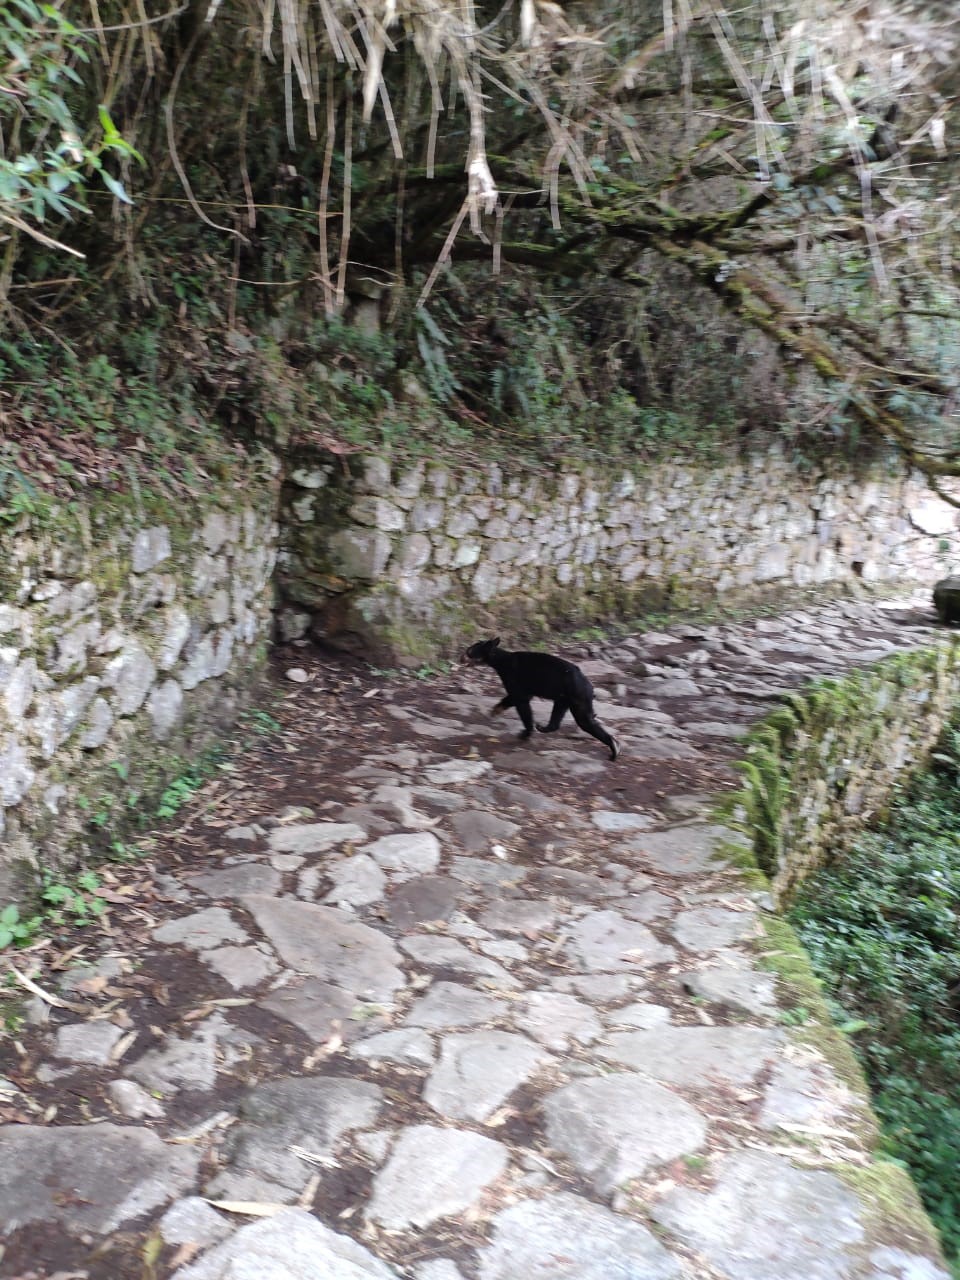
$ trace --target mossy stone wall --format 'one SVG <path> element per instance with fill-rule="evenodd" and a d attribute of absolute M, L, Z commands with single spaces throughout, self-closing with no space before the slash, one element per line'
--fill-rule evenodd
<path fill-rule="evenodd" d="M 857 585 L 933 581 L 948 572 L 960 554 L 956 510 L 891 462 L 860 472 L 839 464 L 830 470 L 798 467 L 776 448 L 718 466 L 673 461 L 634 469 L 566 471 L 447 462 L 393 464 L 381 457 L 347 459 L 307 448 L 289 457 L 280 508 L 283 542 L 279 563 L 282 634 L 292 639 L 307 632 L 347 648 L 388 657 L 449 657 L 471 633 L 491 627 L 529 631 L 555 623 L 579 623 L 718 602 L 732 606 L 775 596 L 833 593 Z"/>
<path fill-rule="evenodd" d="M 0 787 L 0 900 L 16 897 L 30 867 L 62 868 L 82 859 L 89 842 L 122 825 L 122 807 L 160 789 L 179 755 L 195 755 L 232 721 L 265 654 L 272 631 L 272 578 L 276 555 L 277 464 L 267 457 L 237 459 L 209 492 L 178 503 L 139 493 L 43 507 L 42 513 L 22 516 L 0 534 Z"/>
<path fill-rule="evenodd" d="M 842 680 L 823 682 L 792 698 L 751 732 L 741 769 L 744 777 L 739 817 L 752 841 L 756 862 L 769 877 L 777 905 L 787 902 L 798 885 L 828 858 L 838 858 L 862 831 L 865 823 L 887 806 L 891 792 L 924 763 L 956 708 L 960 692 L 960 641 L 948 636 L 932 648 L 897 655 Z"/>

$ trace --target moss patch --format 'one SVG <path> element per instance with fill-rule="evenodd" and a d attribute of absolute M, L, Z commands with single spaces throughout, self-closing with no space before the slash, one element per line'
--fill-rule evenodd
<path fill-rule="evenodd" d="M 921 1252 L 935 1255 L 940 1251 L 938 1238 L 908 1172 L 897 1163 L 877 1157 L 868 1167 L 842 1163 L 831 1168 L 864 1202 L 873 1220 L 866 1224 L 869 1234 L 876 1239 L 888 1241 L 892 1246 L 902 1249 L 911 1246 Z"/>

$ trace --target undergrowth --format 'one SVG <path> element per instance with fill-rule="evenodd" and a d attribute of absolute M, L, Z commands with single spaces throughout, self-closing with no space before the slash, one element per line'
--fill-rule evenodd
<path fill-rule="evenodd" d="M 34 891 L 23 904 L 9 903 L 0 908 L 0 952 L 18 949 L 61 931 L 96 923 L 107 905 L 100 895 L 107 864 L 131 865 L 150 855 L 150 834 L 159 824 L 175 817 L 209 781 L 233 767 L 233 760 L 279 731 L 279 723 L 268 711 L 254 708 L 241 713 L 235 733 L 227 743 L 214 746 L 190 761 L 180 760 L 177 769 L 156 794 L 146 797 L 130 786 L 128 766 L 117 760 L 111 767 L 118 780 L 119 790 L 102 790 L 93 796 L 78 796 L 78 806 L 84 818 L 88 866 L 73 875 L 40 869 Z"/>
<path fill-rule="evenodd" d="M 888 1154 L 907 1165 L 938 1228 L 955 1276 L 960 1276 L 960 1182 L 956 1155 L 960 1147 L 960 836 L 960 727 L 956 723 L 943 737 L 928 772 L 916 779 L 895 803 L 885 826 L 865 834 L 848 854 L 807 881 L 789 915 L 833 1003 L 837 1020 L 855 1029 L 854 1044 L 870 1083 Z"/>

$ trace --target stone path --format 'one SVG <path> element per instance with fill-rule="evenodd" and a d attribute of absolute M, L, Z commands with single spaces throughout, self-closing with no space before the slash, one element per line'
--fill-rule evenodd
<path fill-rule="evenodd" d="M 869 1129 L 860 1104 L 820 1054 L 791 1030 L 774 977 L 763 967 L 765 899 L 717 856 L 718 841 L 738 838 L 711 820 L 711 794 L 732 783 L 737 738 L 781 690 L 924 641 L 933 618 L 902 603 L 836 605 L 742 625 L 680 627 L 594 648 L 583 664 L 599 690 L 599 716 L 622 740 L 621 762 L 574 730 L 520 744 L 507 717 L 486 717 L 499 692 L 492 672 L 459 671 L 424 682 L 362 673 L 295 650 L 307 682 L 286 687 L 281 741 L 264 746 L 178 820 L 127 910 L 122 872 L 111 895 L 111 936 L 72 956 L 51 1002 L 34 996 L 2 1085 L 0 1138 L 0 1222 L 6 1234 L 3 1276 L 218 1280 L 936 1280 L 948 1280 L 933 1246 L 870 1198 Z"/>

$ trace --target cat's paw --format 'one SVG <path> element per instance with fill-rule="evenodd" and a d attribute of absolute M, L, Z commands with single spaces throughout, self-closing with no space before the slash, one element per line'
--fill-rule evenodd
<path fill-rule="evenodd" d="M 518 738 L 521 740 L 525 740 L 529 739 L 532 735 L 532 730 L 525 729 L 518 734 Z"/>
<path fill-rule="evenodd" d="M 489 712 L 490 716 L 494 717 L 503 713 L 506 710 L 499 703 L 492 706 Z"/>
<path fill-rule="evenodd" d="M 610 749 L 610 757 L 611 761 L 615 761 L 618 757 L 621 749 L 619 741 L 614 737 L 612 740 L 612 745 Z"/>

